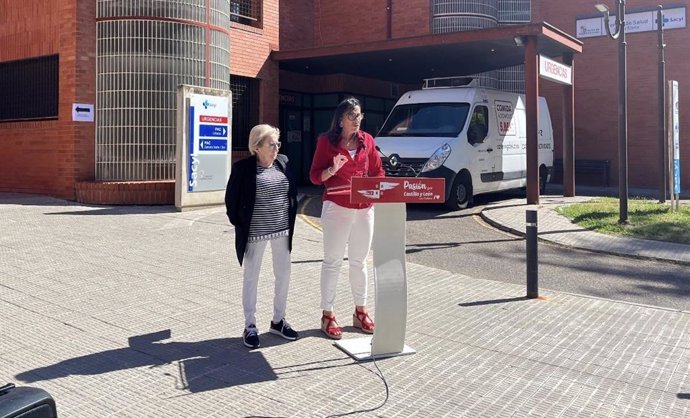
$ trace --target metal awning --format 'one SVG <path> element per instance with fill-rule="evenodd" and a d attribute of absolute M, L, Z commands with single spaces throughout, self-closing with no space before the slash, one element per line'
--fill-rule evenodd
<path fill-rule="evenodd" d="M 408 84 L 418 84 L 425 78 L 467 75 L 522 64 L 525 60 L 525 52 L 522 40 L 528 37 L 536 37 L 538 42 L 538 54 L 553 58 L 582 52 L 582 42 L 545 22 L 524 25 L 506 26 L 497 28 L 413 37 L 295 50 L 273 51 L 270 57 L 279 63 L 280 69 L 305 74 L 320 75 L 341 73 Z"/>

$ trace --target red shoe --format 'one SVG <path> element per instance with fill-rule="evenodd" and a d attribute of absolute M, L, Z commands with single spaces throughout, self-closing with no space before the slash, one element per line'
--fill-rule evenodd
<path fill-rule="evenodd" d="M 365 333 L 369 334 L 373 334 L 375 325 L 371 319 L 367 312 L 365 312 L 355 309 L 353 316 L 353 326 L 360 329 Z"/>
<path fill-rule="evenodd" d="M 334 314 L 328 316 L 324 314 L 321 319 L 321 329 L 324 334 L 329 338 L 333 339 L 338 340 L 342 338 L 342 331 L 341 327 L 336 324 L 336 318 Z"/>

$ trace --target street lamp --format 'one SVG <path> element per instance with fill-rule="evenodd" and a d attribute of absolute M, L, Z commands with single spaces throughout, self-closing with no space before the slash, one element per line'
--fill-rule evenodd
<path fill-rule="evenodd" d="M 618 69 L 619 85 L 619 101 L 618 105 L 619 127 L 619 136 L 618 140 L 619 148 L 619 175 L 618 179 L 619 187 L 619 224 L 628 224 L 628 178 L 627 155 L 627 66 L 626 51 L 625 28 L 625 0 L 617 0 L 616 27 L 615 33 L 611 33 L 611 29 L 609 25 L 609 19 L 610 15 L 608 7 L 603 4 L 598 4 L 594 7 L 604 15 L 605 25 L 606 31 L 608 36 L 613 39 L 618 39 L 619 43 Z"/>
<path fill-rule="evenodd" d="M 666 196 L 666 172 L 667 168 L 666 147 L 666 138 L 667 134 L 666 123 L 666 110 L 665 112 L 666 100 L 665 61 L 664 51 L 665 45 L 663 31 L 663 6 L 657 5 L 657 27 L 658 49 L 658 95 L 659 99 L 658 106 L 658 124 L 659 146 L 659 161 L 660 173 L 659 196 L 659 203 L 664 203 Z"/>

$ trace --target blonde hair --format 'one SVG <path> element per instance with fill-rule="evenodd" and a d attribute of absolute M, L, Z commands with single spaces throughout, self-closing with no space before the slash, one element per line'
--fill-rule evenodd
<path fill-rule="evenodd" d="M 249 139 L 248 147 L 251 155 L 256 155 L 256 150 L 262 143 L 266 138 L 272 137 L 277 140 L 280 136 L 280 132 L 278 128 L 272 126 L 267 124 L 260 124 L 253 127 L 250 132 Z"/>

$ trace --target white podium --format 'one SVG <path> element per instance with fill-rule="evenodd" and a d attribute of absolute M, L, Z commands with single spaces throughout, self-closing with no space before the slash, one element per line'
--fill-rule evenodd
<path fill-rule="evenodd" d="M 406 203 L 443 203 L 445 199 L 445 179 L 425 178 L 383 178 L 357 177 L 352 180 L 350 195 L 352 203 L 375 203 L 375 213 L 373 247 L 375 291 L 375 334 L 371 337 L 364 337 L 337 341 L 335 345 L 358 361 L 416 353 L 415 350 L 405 344 L 407 312 L 407 281 L 405 256 L 406 242 Z"/>

